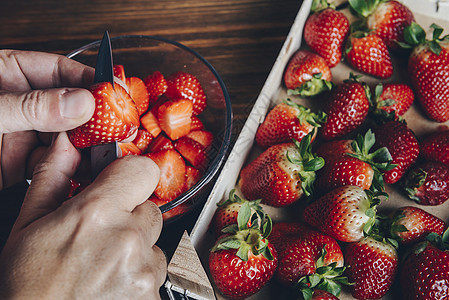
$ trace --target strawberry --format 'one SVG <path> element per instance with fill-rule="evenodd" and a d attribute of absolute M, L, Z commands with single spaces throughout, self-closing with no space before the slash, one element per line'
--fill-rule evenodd
<path fill-rule="evenodd" d="M 162 214 L 163 220 L 166 221 L 170 220 L 171 221 L 175 218 L 180 218 L 178 217 L 182 216 L 188 212 L 189 210 L 185 203 L 182 203 L 175 207 L 174 207 L 167 211 Z M 150 197 L 147 201 L 149 201 L 153 202 L 159 207 L 161 207 L 166 204 L 172 201 L 168 200 L 163 200 L 157 197 L 157 196 L 153 194 Z"/>
<path fill-rule="evenodd" d="M 175 149 L 172 141 L 168 138 L 162 134 L 161 134 L 154 138 L 153 140 L 150 144 L 147 150 L 149 152 L 156 152 L 164 150 L 173 149 Z"/>
<path fill-rule="evenodd" d="M 321 133 L 324 139 L 330 140 L 335 138 L 342 137 L 358 128 L 366 119 L 370 106 L 370 94 L 368 86 L 364 83 L 359 81 L 360 76 L 356 76 L 351 73 L 349 80 L 346 80 L 333 91 L 328 101 L 324 110 L 327 116 L 327 120 L 322 126 Z"/>
<path fill-rule="evenodd" d="M 298 200 L 303 196 L 310 197 L 312 193 L 312 186 L 315 179 L 315 172 L 324 165 L 323 159 L 312 154 L 310 142 L 313 132 L 304 137 L 299 143 L 287 143 L 275 145 L 267 149 L 260 155 L 241 170 L 239 185 L 244 196 L 249 200 L 262 199 L 262 202 L 276 207 L 288 205 Z"/>
<path fill-rule="evenodd" d="M 379 36 L 365 32 L 360 31 L 356 31 L 349 36 L 347 42 L 345 50 L 346 60 L 351 66 L 360 71 L 371 75 L 381 79 L 386 79 L 392 76 L 393 72 L 393 67 L 390 55 L 385 44 Z"/>
<path fill-rule="evenodd" d="M 284 83 L 288 90 L 288 94 L 290 95 L 313 96 L 328 90 L 332 89 L 332 74 L 326 61 L 320 56 L 312 52 L 305 50 L 298 50 L 290 59 L 286 67 L 283 77 Z"/>
<path fill-rule="evenodd" d="M 152 105 L 157 102 L 157 101 L 161 95 L 162 95 L 166 92 L 167 88 L 167 83 L 162 73 L 158 71 L 156 71 L 146 77 L 144 81 L 147 91 L 149 97 L 149 101 L 150 105 Z"/>
<path fill-rule="evenodd" d="M 373 107 L 375 115 L 388 120 L 402 120 L 401 116 L 409 109 L 412 104 L 414 100 L 414 94 L 412 90 L 409 86 L 405 84 L 393 83 L 388 83 L 384 84 L 380 83 L 375 88 L 375 98 L 373 102 L 374 107 Z"/>
<path fill-rule="evenodd" d="M 448 166 L 449 166 L 449 130 L 438 131 L 433 133 L 429 135 L 424 138 L 420 145 L 420 153 L 425 160 L 432 161 L 440 162 Z"/>
<path fill-rule="evenodd" d="M 126 80 L 125 72 L 124 67 L 123 65 L 114 65 L 113 68 L 113 75 L 121 80 L 121 81 L 125 82 Z"/>
<path fill-rule="evenodd" d="M 125 82 L 129 89 L 129 93 L 131 97 L 135 103 L 138 110 L 139 116 L 140 116 L 146 112 L 149 107 L 149 100 L 148 93 L 147 91 L 144 83 L 140 78 L 136 77 L 128 77 Z"/>
<path fill-rule="evenodd" d="M 228 233 L 219 238 L 211 250 L 209 257 L 209 269 L 213 280 L 219 291 L 228 299 L 243 299 L 258 292 L 273 276 L 278 263 L 277 253 L 267 238 L 271 230 L 271 220 L 268 216 L 259 226 L 255 226 L 247 227 L 251 217 L 250 208 L 242 209 L 246 206 L 242 206 L 237 217 L 238 223 L 227 227 L 226 230 Z"/>
<path fill-rule="evenodd" d="M 176 140 L 181 137 L 187 135 L 191 130 L 192 103 L 193 102 L 187 99 L 180 99 L 168 101 L 161 105 L 158 109 L 158 114 L 157 119 L 160 127 L 168 136 L 172 140 Z"/>
<path fill-rule="evenodd" d="M 203 174 L 202 173 L 201 171 L 197 169 L 190 166 L 186 166 L 186 178 L 185 182 L 184 191 L 186 191 L 193 187 L 201 178 Z"/>
<path fill-rule="evenodd" d="M 209 160 L 206 150 L 200 143 L 190 138 L 186 137 L 182 137 L 174 142 L 174 147 L 182 156 L 185 159 L 194 167 L 201 170 L 206 170 Z"/>
<path fill-rule="evenodd" d="M 313 292 L 311 300 L 337 300 L 340 298 L 338 298 L 334 295 L 329 292 L 323 290 L 317 289 L 316 288 Z"/>
<path fill-rule="evenodd" d="M 168 150 L 164 150 L 154 153 L 144 154 L 153 160 L 158 166 L 160 170 L 160 180 L 154 192 L 155 195 L 162 200 L 170 201 L 181 195 L 184 190 L 186 169 L 185 162 L 179 153 L 174 150 L 170 149 Z"/>
<path fill-rule="evenodd" d="M 383 181 L 389 184 L 393 184 L 403 177 L 405 173 L 417 160 L 419 153 L 419 147 L 418 142 L 413 132 L 405 123 L 397 121 L 388 121 L 374 129 L 374 133 L 376 137 L 376 145 L 378 148 L 382 147 L 386 147 L 391 155 L 392 159 L 391 164 L 397 165 L 390 170 L 385 171 L 383 174 Z"/>
<path fill-rule="evenodd" d="M 91 86 L 90 90 L 95 98 L 96 107 L 92 118 L 84 124 L 68 132 L 69 137 L 74 146 L 78 148 L 83 148 L 105 143 L 124 140 L 134 134 L 138 128 L 139 124 L 139 118 L 137 108 L 129 95 L 124 88 L 117 84 L 113 87 L 110 83 L 99 83 Z"/>
<path fill-rule="evenodd" d="M 345 15 L 327 4 L 327 2 L 319 8 L 315 4 L 319 1 L 313 1 L 312 14 L 308 17 L 304 26 L 304 40 L 310 48 L 324 58 L 330 68 L 334 67 L 342 60 L 342 48 L 349 32 L 349 22 Z"/>
<path fill-rule="evenodd" d="M 447 247 L 448 243 L 448 231 L 446 230 L 441 237 L 433 233 L 428 236 L 428 240 L 414 246 L 409 253 L 404 262 L 399 276 L 402 296 L 406 299 L 447 299 L 449 296 L 449 251 Z"/>
<path fill-rule="evenodd" d="M 359 241 L 364 237 L 364 233 L 369 233 L 375 222 L 377 206 L 380 202 L 379 198 L 375 194 L 368 190 L 364 190 L 357 186 L 346 185 L 334 189 L 316 200 L 307 206 L 303 213 L 304 220 L 312 226 L 317 228 L 322 232 L 332 237 L 337 240 L 345 242 L 354 242 Z"/>
<path fill-rule="evenodd" d="M 121 157 L 129 155 L 139 155 L 143 152 L 142 151 L 137 145 L 132 142 L 122 143 L 121 141 L 118 145 L 120 149 L 121 153 Z"/>
<path fill-rule="evenodd" d="M 442 38 L 440 36 L 443 30 L 440 26 L 432 23 L 433 36 L 431 41 L 426 40 L 426 32 L 417 23 L 413 23 L 404 29 L 404 38 L 406 43 L 400 43 L 405 47 L 414 47 L 408 61 L 408 72 L 413 86 L 415 90 L 418 101 L 426 114 L 431 119 L 438 122 L 444 122 L 449 120 L 449 34 Z"/>
<path fill-rule="evenodd" d="M 192 131 L 198 130 L 202 130 L 204 129 L 204 125 L 200 119 L 199 120 L 198 116 L 193 115 L 192 117 L 191 128 Z"/>
<path fill-rule="evenodd" d="M 345 247 L 344 254 L 346 265 L 346 273 L 348 280 L 354 284 L 350 286 L 352 297 L 359 299 L 379 299 L 383 297 L 392 286 L 398 267 L 398 254 L 396 248 L 387 242 L 379 241 L 371 237 L 364 237 L 361 241 L 350 243 Z"/>
<path fill-rule="evenodd" d="M 142 153 L 145 153 L 153 139 L 153 136 L 145 129 L 138 129 L 137 134 L 135 138 L 132 142 L 133 143 L 139 148 Z"/>
<path fill-rule="evenodd" d="M 308 224 L 301 222 L 278 222 L 273 224 L 272 231 L 270 235 L 270 240 L 279 254 L 281 252 L 287 247 L 290 242 L 295 240 L 303 234 L 308 231 L 313 230 Z"/>
<path fill-rule="evenodd" d="M 411 206 L 397 208 L 394 214 L 391 229 L 391 235 L 398 240 L 401 244 L 406 245 L 423 241 L 430 232 L 433 232 L 441 236 L 448 226 L 444 221 L 420 208 Z"/>
<path fill-rule="evenodd" d="M 413 200 L 422 205 L 428 205 L 432 206 L 439 205 L 445 202 L 449 199 L 449 167 L 443 164 L 436 162 L 427 162 L 419 165 L 415 165 L 406 176 L 403 185 L 405 191 L 410 199 Z"/>
<path fill-rule="evenodd" d="M 299 142 L 304 137 L 316 128 L 321 126 L 320 123 L 323 123 L 326 119 L 326 115 L 323 113 L 315 114 L 309 109 L 301 105 L 295 103 L 289 99 L 287 99 L 270 110 L 262 124 L 258 128 L 256 134 L 256 143 L 261 147 L 265 149 L 276 144 L 286 142 L 290 142 L 294 139 Z M 315 135 L 314 134 L 311 141 L 313 142 Z"/>
<path fill-rule="evenodd" d="M 381 173 L 393 167 L 390 163 L 392 157 L 386 147 L 378 148 L 375 152 L 370 151 L 376 140 L 375 136 L 371 130 L 368 130 L 364 136 L 358 135 L 355 140 L 336 140 L 326 142 L 320 145 L 316 151 L 317 155 L 322 157 L 326 162 L 323 168 L 317 172 L 316 189 L 325 192 L 340 186 L 351 185 L 359 186 L 363 189 L 383 190 L 384 186 Z"/>
<path fill-rule="evenodd" d="M 205 149 L 209 148 L 211 146 L 214 139 L 214 136 L 212 132 L 205 130 L 193 130 L 195 131 L 191 131 L 186 137 L 190 138 L 196 141 L 202 145 Z"/>
<path fill-rule="evenodd" d="M 162 130 L 159 124 L 159 122 L 157 118 L 152 110 L 150 110 L 142 116 L 141 115 L 140 121 L 141 125 L 155 138 L 160 134 Z"/>
<path fill-rule="evenodd" d="M 349 2 L 352 9 L 360 15 L 364 20 L 368 29 L 372 31 L 381 38 L 388 48 L 393 49 L 398 49 L 399 47 L 397 42 L 401 42 L 404 40 L 403 36 L 404 28 L 410 25 L 415 20 L 413 14 L 410 9 L 403 4 L 397 1 L 382 1 L 376 0 L 372 1 L 358 0 L 350 0 Z"/>
<path fill-rule="evenodd" d="M 207 104 L 206 99 L 206 95 L 200 82 L 194 75 L 182 71 L 178 71 L 170 75 L 166 78 L 167 84 L 167 89 L 165 95 L 170 99 L 176 100 L 181 98 L 188 99 L 193 102 L 193 115 L 197 115 L 201 113 L 205 108 Z"/>

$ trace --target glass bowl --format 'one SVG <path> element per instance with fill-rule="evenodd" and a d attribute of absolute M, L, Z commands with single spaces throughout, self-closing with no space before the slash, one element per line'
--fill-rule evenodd
<path fill-rule="evenodd" d="M 232 111 L 230 99 L 226 88 L 222 80 L 216 71 L 203 57 L 193 50 L 177 42 L 154 36 L 134 35 L 111 37 L 112 52 L 114 64 L 119 64 L 124 66 L 127 77 L 135 76 L 144 79 L 155 71 L 160 71 L 165 77 L 177 71 L 183 71 L 192 74 L 198 78 L 205 92 L 207 99 L 206 109 L 198 116 L 203 123 L 206 130 L 211 131 L 214 135 L 214 141 L 211 149 L 208 153 L 210 162 L 207 169 L 201 179 L 192 187 L 182 195 L 160 207 L 166 224 L 177 219 L 197 205 L 205 201 L 212 188 L 214 178 L 223 162 L 230 145 L 231 137 Z M 66 56 L 90 66 L 95 67 L 100 40 L 81 47 Z"/>

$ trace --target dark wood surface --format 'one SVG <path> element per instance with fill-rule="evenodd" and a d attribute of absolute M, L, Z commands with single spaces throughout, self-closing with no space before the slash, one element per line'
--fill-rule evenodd
<path fill-rule="evenodd" d="M 138 34 L 161 36 L 181 43 L 195 50 L 211 63 L 221 76 L 230 94 L 234 114 L 233 141 L 243 125 L 257 97 L 287 35 L 301 4 L 299 0 L 218 0 L 214 1 L 194 0 L 179 1 L 125 0 L 104 1 L 100 0 L 32 0 L 1 0 L 0 5 L 0 48 L 31 50 L 66 54 L 83 45 L 101 38 L 105 29 L 109 30 L 111 36 Z M 0 193 L 0 241 L 3 245 L 18 210 L 25 191 L 25 185 L 19 185 Z M 165 228 L 160 240 L 161 245 L 169 255 L 179 239 L 184 228 L 191 229 L 200 208 L 182 220 Z"/>

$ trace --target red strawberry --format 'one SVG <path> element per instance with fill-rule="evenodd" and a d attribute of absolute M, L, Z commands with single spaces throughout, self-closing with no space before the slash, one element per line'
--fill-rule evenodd
<path fill-rule="evenodd" d="M 326 140 L 342 137 L 358 128 L 365 120 L 368 114 L 370 103 L 370 93 L 367 85 L 358 81 L 359 76 L 355 76 L 351 73 L 349 80 L 346 80 L 334 90 L 324 110 L 327 115 L 327 121 L 322 125 L 321 134 Z"/>
<path fill-rule="evenodd" d="M 270 111 L 263 122 L 258 128 L 256 134 L 256 141 L 259 146 L 265 149 L 276 144 L 287 142 L 290 142 L 294 139 L 299 141 L 317 127 L 326 120 L 326 116 L 324 113 L 314 114 L 311 110 L 288 99 L 282 103 L 278 104 L 272 109 Z M 315 135 L 311 137 L 313 142 Z"/>
<path fill-rule="evenodd" d="M 383 174 L 383 181 L 389 184 L 393 184 L 403 177 L 405 173 L 417 160 L 419 153 L 419 147 L 418 142 L 414 134 L 411 130 L 405 123 L 397 121 L 389 121 L 374 129 L 374 133 L 376 137 L 376 145 L 379 147 L 386 147 L 391 155 L 392 159 L 391 164 L 397 165 L 390 170 L 385 171 Z"/>
<path fill-rule="evenodd" d="M 325 7 L 320 10 L 311 10 L 314 12 L 308 18 L 304 26 L 304 39 L 307 44 L 313 51 L 317 53 L 325 59 L 329 66 L 331 68 L 335 66 L 341 61 L 342 55 L 342 48 L 346 39 L 349 29 L 349 22 L 344 14 L 330 7 Z"/>
<path fill-rule="evenodd" d="M 187 135 L 191 130 L 192 103 L 193 102 L 187 99 L 180 99 L 168 101 L 161 105 L 158 109 L 158 114 L 157 119 L 160 127 L 172 140 L 176 140 L 181 137 Z"/>
<path fill-rule="evenodd" d="M 245 211 L 239 211 L 238 219 L 238 223 L 233 226 L 229 227 L 228 234 L 223 236 L 216 242 L 209 255 L 209 267 L 212 278 L 219 291 L 228 299 L 244 299 L 257 292 L 272 278 L 277 266 L 277 253 L 267 238 L 271 229 L 271 220 L 269 217 L 258 227 L 247 227 L 251 216 L 246 209 Z"/>
<path fill-rule="evenodd" d="M 384 84 L 378 84 L 375 89 L 374 110 L 374 114 L 381 116 L 386 119 L 391 120 L 400 120 L 400 117 L 409 109 L 412 104 L 414 100 L 414 94 L 411 88 L 405 84 L 388 83 Z"/>
<path fill-rule="evenodd" d="M 181 204 L 175 207 L 170 209 L 170 210 L 163 213 L 162 216 L 164 221 L 172 220 L 181 216 L 187 213 L 189 210 L 185 203 L 181 203 Z M 147 201 L 149 201 L 153 202 L 159 207 L 161 207 L 166 204 L 170 202 L 170 200 L 163 200 L 159 198 L 155 195 L 153 193 Z"/>
<path fill-rule="evenodd" d="M 139 116 L 146 112 L 148 110 L 149 104 L 149 100 L 148 93 L 147 91 L 144 83 L 140 78 L 136 77 L 129 77 L 127 78 L 126 79 L 126 85 L 127 85 L 129 89 L 129 93 L 131 97 L 135 103 L 138 110 Z"/>
<path fill-rule="evenodd" d="M 153 139 L 153 137 L 150 132 L 149 132 L 145 129 L 139 129 L 137 132 L 136 138 L 132 141 L 140 150 L 143 153 L 145 153 Z"/>
<path fill-rule="evenodd" d="M 447 225 L 444 221 L 420 208 L 411 206 L 405 206 L 397 209 L 394 214 L 391 229 L 392 236 L 399 240 L 400 243 L 406 245 L 423 241 L 430 232 L 433 232 L 441 236 L 447 228 Z"/>
<path fill-rule="evenodd" d="M 427 136 L 423 140 L 420 145 L 420 153 L 425 160 L 432 161 L 440 162 L 448 166 L 449 166 L 449 130 L 444 130 L 442 131 L 438 131 Z"/>
<path fill-rule="evenodd" d="M 403 185 L 404 185 L 404 189 L 410 199 L 411 199 L 422 205 L 439 205 L 445 202 L 449 199 L 449 167 L 437 162 L 429 162 L 418 165 L 415 165 L 406 176 Z"/>
<path fill-rule="evenodd" d="M 132 142 L 122 143 L 121 141 L 118 145 L 120 149 L 121 153 L 121 157 L 129 155 L 139 155 L 143 152 L 142 151 L 137 145 Z"/>
<path fill-rule="evenodd" d="M 161 72 L 157 71 L 155 71 L 155 72 L 147 76 L 144 81 L 148 94 L 149 98 L 149 102 L 151 106 L 152 105 L 157 102 L 157 101 L 161 95 L 162 95 L 166 92 L 167 88 L 167 83 L 164 76 L 163 76 Z"/>
<path fill-rule="evenodd" d="M 113 87 L 110 83 L 99 83 L 93 85 L 90 89 L 95 98 L 96 106 L 95 111 L 91 119 L 84 124 L 68 132 L 71 142 L 78 148 L 84 148 L 104 143 L 108 143 L 116 141 L 121 141 L 133 135 L 136 131 L 139 125 L 139 118 L 137 108 L 129 95 L 124 88 L 117 84 Z"/>
<path fill-rule="evenodd" d="M 113 68 L 113 72 L 114 76 L 118 78 L 122 81 L 125 82 L 126 79 L 124 67 L 123 65 L 114 65 Z"/>
<path fill-rule="evenodd" d="M 207 104 L 206 101 L 206 96 L 202 86 L 197 78 L 193 75 L 182 71 L 179 71 L 173 74 L 172 74 L 166 78 L 167 84 L 167 89 L 165 94 L 168 98 L 173 99 L 178 99 L 182 98 L 191 100 L 193 104 L 193 114 L 196 115 L 200 114 L 205 108 Z"/>
<path fill-rule="evenodd" d="M 407 43 L 414 46 L 414 48 L 409 58 L 408 65 L 408 72 L 410 76 L 412 84 L 416 92 L 417 98 L 420 104 L 429 118 L 438 122 L 446 122 L 449 118 L 449 36 L 439 38 L 443 30 L 440 26 L 432 23 L 433 33 L 433 37 L 431 41 L 427 41 L 425 32 L 417 23 L 413 23 L 404 30 L 404 38 Z"/>
<path fill-rule="evenodd" d="M 182 156 L 185 159 L 194 167 L 201 170 L 206 170 L 209 160 L 206 150 L 201 144 L 194 140 L 187 137 L 183 137 L 174 142 L 174 147 Z"/>
<path fill-rule="evenodd" d="M 161 134 L 154 138 L 153 140 L 150 144 L 147 151 L 150 152 L 156 152 L 164 150 L 173 149 L 175 149 L 172 141 L 168 138 L 162 134 Z"/>
<path fill-rule="evenodd" d="M 312 195 L 312 186 L 315 179 L 315 172 L 323 166 L 324 162 L 321 158 L 315 156 L 311 151 L 310 141 L 313 132 L 301 140 L 299 144 L 289 143 L 279 144 L 271 147 L 266 150 L 254 160 L 241 170 L 239 183 L 242 193 L 249 200 L 260 199 L 265 203 L 277 207 L 291 204 L 299 199 L 304 195 L 308 197 Z"/>
<path fill-rule="evenodd" d="M 448 236 L 447 231 L 441 236 L 432 233 L 432 237 L 427 237 L 434 242 L 426 241 L 418 244 L 410 251 L 403 264 L 400 274 L 400 283 L 402 296 L 406 299 L 449 299 L 449 251 L 447 248 L 448 241 L 447 240 Z"/>
<path fill-rule="evenodd" d="M 317 155 L 322 157 L 326 163 L 322 169 L 317 172 L 316 189 L 325 192 L 340 186 L 351 185 L 359 186 L 363 189 L 383 190 L 384 186 L 381 174 L 382 172 L 391 168 L 390 162 L 392 158 L 387 148 L 383 147 L 371 153 L 371 148 L 374 144 L 376 140 L 375 136 L 371 130 L 368 130 L 364 136 L 358 135 L 355 140 L 337 140 L 323 143 L 316 151 Z"/>
<path fill-rule="evenodd" d="M 371 192 L 356 186 L 347 185 L 334 189 L 310 204 L 305 209 L 303 215 L 306 222 L 312 226 L 317 228 L 322 232 L 338 240 L 345 242 L 352 242 L 359 241 L 364 237 L 364 233 L 369 232 L 375 221 L 376 213 L 376 208 L 380 200 Z"/>
<path fill-rule="evenodd" d="M 346 49 L 346 59 L 349 64 L 356 69 L 362 72 L 372 75 L 381 79 L 385 79 L 391 77 L 393 73 L 393 67 L 390 55 L 388 51 L 387 47 L 380 37 L 374 34 L 369 34 L 365 32 L 358 31 L 351 34 L 348 38 Z"/>
<path fill-rule="evenodd" d="M 192 139 L 198 142 L 199 143 L 206 149 L 211 146 L 214 138 L 213 133 L 209 131 L 203 130 L 195 130 L 186 135 L 188 136 L 187 137 Z"/>
<path fill-rule="evenodd" d="M 391 244 L 379 241 L 371 237 L 366 237 L 357 242 L 350 243 L 345 247 L 344 254 L 346 266 L 346 273 L 348 280 L 354 284 L 350 286 L 352 296 L 358 299 L 379 299 L 383 297 L 392 286 L 398 267 L 398 254 L 395 248 Z"/>
<path fill-rule="evenodd" d="M 190 166 L 186 166 L 186 178 L 184 190 L 186 191 L 193 187 L 201 178 L 203 174 L 202 173 L 201 171 L 197 169 Z"/>
<path fill-rule="evenodd" d="M 178 152 L 170 149 L 171 150 L 165 150 L 154 153 L 149 153 L 145 155 L 153 160 L 158 166 L 160 170 L 160 180 L 154 192 L 155 195 L 162 200 L 170 201 L 182 194 L 184 190 L 186 169 L 184 160 Z"/>
<path fill-rule="evenodd" d="M 410 9 L 403 4 L 397 1 L 376 1 L 374 5 L 370 5 L 372 1 L 358 0 L 350 0 L 349 2 L 352 8 L 363 18 L 365 18 L 367 28 L 372 31 L 383 40 L 387 47 L 391 49 L 399 49 L 398 42 L 404 41 L 403 34 L 404 28 L 410 25 L 414 20 L 414 16 Z"/>
<path fill-rule="evenodd" d="M 334 295 L 329 292 L 323 290 L 317 289 L 316 288 L 313 292 L 312 298 L 310 299 L 315 300 L 337 300 L 340 298 L 338 298 Z"/>
<path fill-rule="evenodd" d="M 154 114 L 152 110 L 150 110 L 140 118 L 140 122 L 142 126 L 143 127 L 155 138 L 159 135 L 162 130 L 159 124 L 159 122 L 157 118 Z"/>
<path fill-rule="evenodd" d="M 202 130 L 204 129 L 204 125 L 200 119 L 196 116 L 193 115 L 192 117 L 191 130 L 193 131 L 198 130 Z"/>
<path fill-rule="evenodd" d="M 313 96 L 325 91 L 332 89 L 332 74 L 326 61 L 320 56 L 312 52 L 305 50 L 298 50 L 290 59 L 283 76 L 284 83 L 288 90 L 289 95 Z"/>

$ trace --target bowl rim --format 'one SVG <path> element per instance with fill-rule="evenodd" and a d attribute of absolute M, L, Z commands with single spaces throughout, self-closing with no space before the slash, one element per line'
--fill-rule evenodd
<path fill-rule="evenodd" d="M 197 183 L 187 191 L 173 200 L 159 207 L 162 213 L 164 213 L 174 208 L 188 200 L 197 193 L 200 189 L 208 184 L 217 173 L 225 159 L 227 151 L 230 148 L 233 116 L 231 101 L 226 87 L 221 77 L 212 65 L 196 51 L 180 43 L 160 36 L 144 35 L 119 35 L 121 36 L 110 37 L 111 43 L 115 40 L 125 39 L 129 38 L 134 39 L 142 39 L 157 40 L 171 44 L 191 53 L 199 59 L 213 74 L 219 84 L 224 96 L 226 112 L 225 128 L 222 142 L 218 151 L 213 161 L 211 162 L 207 171 Z M 72 58 L 89 48 L 100 44 L 101 40 L 96 40 L 81 47 L 73 51 L 66 55 L 68 58 Z"/>

